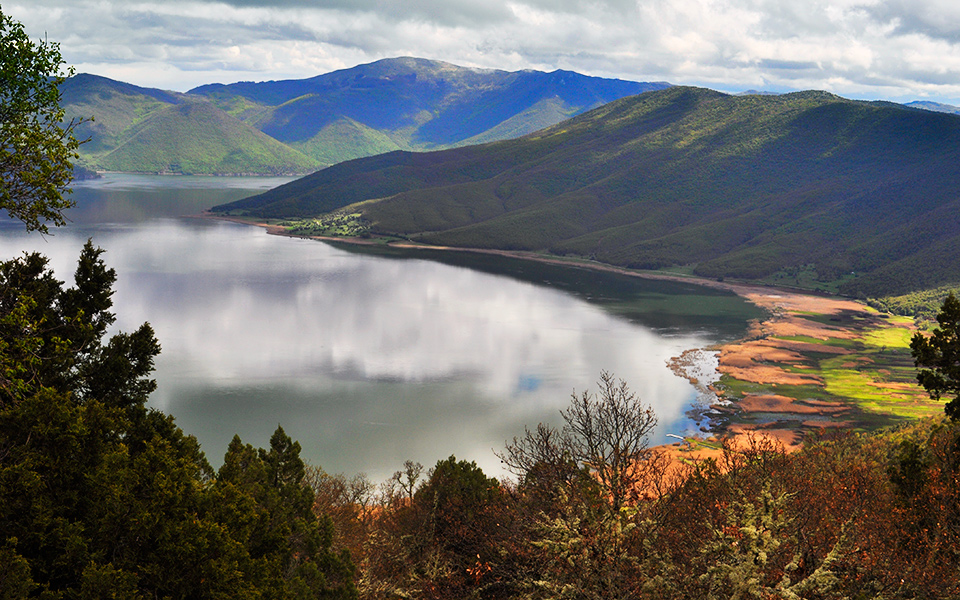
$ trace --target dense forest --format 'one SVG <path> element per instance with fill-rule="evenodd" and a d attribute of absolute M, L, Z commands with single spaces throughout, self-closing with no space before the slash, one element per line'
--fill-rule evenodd
<path fill-rule="evenodd" d="M 56 279 L 42 254 L 26 254 L 0 263 L 0 599 L 443 598 L 876 598 L 960 598 L 960 425 L 953 419 L 928 420 L 873 434 L 848 432 L 811 440 L 792 454 L 762 438 L 722 439 L 713 458 L 692 461 L 647 444 L 657 416 L 621 380 L 602 372 L 596 391 L 573 394 L 560 429 L 538 424 L 507 443 L 499 454 L 512 479 L 501 481 L 486 476 L 475 464 L 449 457 L 428 470 L 410 461 L 379 487 L 362 477 L 328 474 L 301 461 L 299 445 L 278 428 L 265 450 L 233 438 L 218 469 L 213 469 L 194 438 L 183 433 L 171 417 L 145 405 L 156 384 L 150 377 L 161 346 L 146 322 L 135 331 L 106 334 L 115 321 L 111 299 L 117 275 L 91 240 L 81 251 L 71 287 Z M 0 205 L 33 229 L 60 222 L 77 142 L 58 107 L 60 56 L 56 44 L 30 42 L 18 23 L 0 14 L 0 76 Z M 933 336 L 917 335 L 912 343 L 921 382 L 936 398 L 960 392 L 960 301 L 949 295 Z M 949 416 L 957 417 L 959 399 L 947 404 Z"/>

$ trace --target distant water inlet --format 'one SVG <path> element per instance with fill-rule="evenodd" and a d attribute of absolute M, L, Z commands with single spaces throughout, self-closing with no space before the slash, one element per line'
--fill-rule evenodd
<path fill-rule="evenodd" d="M 493 450 L 538 421 L 556 423 L 573 390 L 593 389 L 602 369 L 624 379 L 659 415 L 658 441 L 699 427 L 689 414 L 710 371 L 710 356 L 684 352 L 738 336 L 756 310 L 735 296 L 705 288 L 459 253 L 373 254 L 313 241 L 271 236 L 261 229 L 223 222 L 180 217 L 276 185 L 280 180 L 225 178 L 180 178 L 116 175 L 77 186 L 71 225 L 48 238 L 25 234 L 13 225 L 0 230 L 3 258 L 34 249 L 49 256 L 59 278 L 70 280 L 82 242 L 91 236 L 119 275 L 114 298 L 118 329 L 129 331 L 148 320 L 164 348 L 157 362 L 158 389 L 150 404 L 172 415 L 186 432 L 197 436 L 212 464 L 218 464 L 233 434 L 262 447 L 278 424 L 302 444 L 304 458 L 330 472 L 364 473 L 382 480 L 410 458 L 429 466 L 450 455 L 475 461 L 490 474 L 501 474 Z"/>

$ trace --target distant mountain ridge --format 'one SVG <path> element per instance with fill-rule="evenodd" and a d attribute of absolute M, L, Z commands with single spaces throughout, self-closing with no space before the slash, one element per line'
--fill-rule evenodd
<path fill-rule="evenodd" d="M 84 73 L 68 79 L 60 89 L 68 118 L 94 116 L 95 121 L 83 125 L 77 133 L 91 140 L 81 147 L 81 166 L 103 170 L 200 173 L 306 173 L 344 160 L 396 150 L 432 150 L 521 136 L 622 97 L 669 86 L 665 83 L 642 83 L 590 77 L 571 72 L 506 71 L 468 68 L 426 59 L 398 58 L 383 60 L 306 79 L 205 85 L 183 94 L 144 88 Z"/>
<path fill-rule="evenodd" d="M 698 88 L 674 87 L 618 100 L 547 129 L 517 139 L 423 154 L 399 152 L 342 163 L 255 197 L 215 209 L 261 217 L 307 217 L 352 205 L 378 231 L 396 233 L 427 243 L 466 247 L 535 250 L 593 258 L 610 264 L 649 269 L 679 267 L 705 277 L 729 277 L 787 283 L 801 271 L 849 295 L 886 295 L 960 281 L 960 120 L 956 116 L 908 108 L 894 103 L 851 101 L 823 92 L 735 96 Z"/>
<path fill-rule="evenodd" d="M 913 101 L 905 104 L 904 106 L 937 112 L 940 112 L 952 114 L 960 114 L 960 107 L 952 105 L 928 101 Z"/>

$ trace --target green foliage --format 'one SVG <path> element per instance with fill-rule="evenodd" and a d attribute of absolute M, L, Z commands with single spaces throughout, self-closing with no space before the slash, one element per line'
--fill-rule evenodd
<path fill-rule="evenodd" d="M 297 220 L 291 223 L 285 221 L 284 225 L 291 234 L 311 236 L 344 237 L 354 237 L 367 235 L 369 231 L 369 225 L 362 217 L 360 213 L 353 213 L 335 212 L 312 219 L 305 219 Z"/>
<path fill-rule="evenodd" d="M 955 285 L 949 285 L 926 290 L 922 290 L 897 296 L 888 296 L 880 298 L 872 298 L 867 301 L 869 305 L 882 311 L 898 315 L 910 316 L 925 320 L 934 320 L 947 296 L 951 293 L 960 293 L 960 289 Z"/>
<path fill-rule="evenodd" d="M 524 598 L 563 598 L 626 599 L 639 597 L 643 580 L 642 571 L 647 552 L 643 552 L 643 557 L 637 555 L 632 543 L 641 535 L 651 542 L 655 535 L 653 522 L 642 519 L 637 509 L 624 507 L 618 514 L 612 515 L 598 511 L 571 498 L 561 489 L 557 498 L 557 514 L 550 516 L 543 514 L 531 525 L 530 546 L 541 567 L 540 576 L 524 583 Z"/>
<path fill-rule="evenodd" d="M 952 420 L 960 419 L 960 300 L 951 292 L 945 300 L 937 318 L 938 326 L 929 338 L 921 333 L 915 334 L 910 345 L 917 367 L 921 367 L 917 374 L 917 380 L 928 392 L 933 399 L 940 400 L 943 395 L 953 396 L 945 406 L 945 412 Z"/>
<path fill-rule="evenodd" d="M 61 124 L 65 113 L 61 107 L 58 87 L 64 80 L 61 57 L 58 44 L 45 41 L 31 41 L 20 23 L 0 11 L 0 45 L 3 49 L 0 59 L 0 205 L 14 218 L 21 220 L 28 230 L 47 232 L 46 220 L 58 225 L 65 223 L 62 211 L 72 205 L 64 196 L 73 175 L 72 165 L 79 143 L 72 133 L 77 123 Z"/>
<path fill-rule="evenodd" d="M 211 493 L 218 519 L 231 529 L 233 540 L 248 551 L 241 558 L 245 571 L 250 574 L 250 585 L 262 593 L 273 593 L 281 597 L 311 597 L 350 598 L 356 595 L 353 585 L 354 571 L 348 555 L 335 553 L 331 548 L 333 541 L 333 524 L 328 516 L 317 517 L 313 512 L 314 493 L 304 480 L 305 468 L 299 456 L 300 444 L 291 440 L 279 426 L 271 438 L 269 450 L 255 449 L 235 436 L 229 446 Z"/>
<path fill-rule="evenodd" d="M 194 438 L 183 434 L 169 417 L 145 406 L 156 382 L 149 378 L 160 348 L 148 323 L 131 333 L 105 334 L 116 318 L 110 310 L 115 272 L 104 265 L 101 251 L 88 242 L 81 252 L 72 287 L 67 288 L 51 274 L 45 258 L 36 253 L 0 263 L 0 541 L 0 587 L 5 597 L 82 598 L 177 598 L 356 597 L 349 557 L 333 552 L 330 522 L 313 514 L 313 492 L 303 483 L 304 469 L 298 446 L 278 428 L 268 450 L 257 451 L 234 440 L 219 475 L 215 476 Z"/>
<path fill-rule="evenodd" d="M 762 598 L 774 592 L 770 583 L 763 580 L 769 562 L 780 548 L 792 525 L 786 511 L 790 498 L 785 492 L 775 497 L 765 485 L 761 490 L 759 498 L 741 499 L 726 506 L 722 512 L 723 521 L 712 525 L 712 538 L 705 543 L 701 549 L 709 566 L 700 578 L 707 590 L 705 598 L 713 599 L 726 598 Z"/>

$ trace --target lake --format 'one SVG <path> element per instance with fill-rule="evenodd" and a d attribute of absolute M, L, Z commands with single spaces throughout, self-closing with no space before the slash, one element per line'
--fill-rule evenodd
<path fill-rule="evenodd" d="M 507 440 L 542 421 L 556 424 L 573 391 L 592 390 L 602 369 L 616 374 L 658 412 L 660 425 L 654 442 L 666 441 L 666 434 L 695 433 L 702 425 L 689 412 L 700 404 L 696 388 L 670 371 L 666 362 L 686 350 L 737 337 L 760 311 L 732 294 L 684 283 L 662 282 L 470 253 L 379 250 L 269 235 L 261 228 L 184 216 L 288 182 L 283 178 L 171 177 L 116 174 L 75 184 L 69 225 L 47 237 L 22 232 L 22 226 L 6 222 L 0 231 L 0 255 L 6 259 L 32 249 L 48 255 L 59 279 L 71 280 L 79 250 L 88 237 L 105 250 L 104 259 L 118 274 L 114 304 L 118 330 L 130 331 L 149 320 L 161 344 L 151 405 L 173 415 L 186 433 L 196 435 L 212 464 L 219 465 L 232 435 L 263 447 L 278 424 L 302 445 L 304 459 L 333 473 L 365 473 L 375 481 L 384 480 L 408 458 L 429 466 L 449 456 L 476 461 L 489 475 L 502 475 L 495 454 Z"/>

